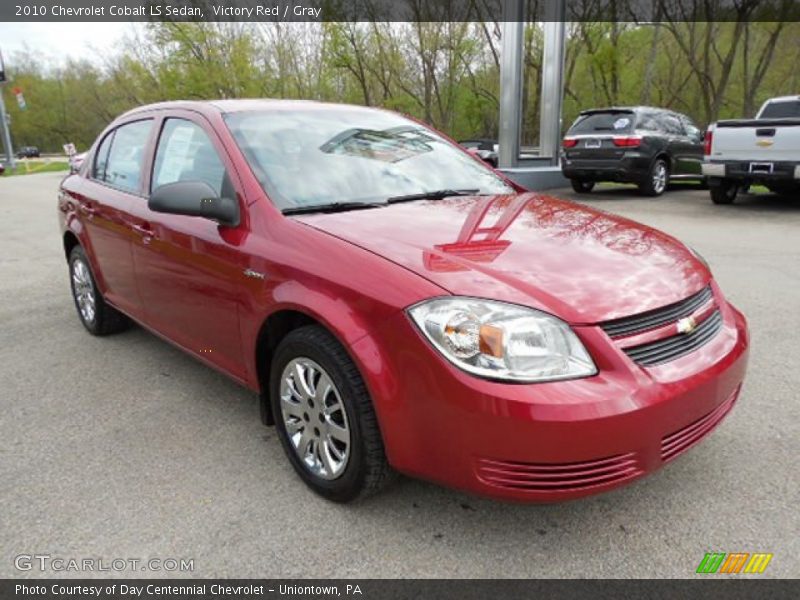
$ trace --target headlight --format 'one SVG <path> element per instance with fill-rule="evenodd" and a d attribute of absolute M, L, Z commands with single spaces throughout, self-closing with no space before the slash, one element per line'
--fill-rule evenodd
<path fill-rule="evenodd" d="M 537 382 L 586 377 L 598 373 L 594 363 L 579 339 L 566 323 L 550 315 L 530 308 L 494 301 L 461 297 L 448 297 L 429 300 L 411 307 L 408 311 L 412 319 L 431 342 L 451 363 L 468 372 L 487 378 L 526 382 Z"/>

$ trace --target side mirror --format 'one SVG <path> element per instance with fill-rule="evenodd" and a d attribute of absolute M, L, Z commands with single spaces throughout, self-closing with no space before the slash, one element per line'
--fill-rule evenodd
<path fill-rule="evenodd" d="M 467 148 L 467 152 L 477 157 L 486 163 L 495 168 L 497 167 L 497 154 L 491 151 L 474 148 Z"/>
<path fill-rule="evenodd" d="M 216 221 L 223 225 L 234 227 L 238 225 L 240 221 L 239 207 L 236 200 L 229 198 L 219 198 L 211 186 L 204 181 L 180 181 L 160 186 L 153 191 L 148 201 L 148 207 L 155 212 L 202 217 Z"/>
<path fill-rule="evenodd" d="M 705 131 L 701 129 L 699 129 L 694 128 L 690 130 L 690 137 L 696 141 L 700 141 L 701 142 L 704 140 L 705 136 Z"/>

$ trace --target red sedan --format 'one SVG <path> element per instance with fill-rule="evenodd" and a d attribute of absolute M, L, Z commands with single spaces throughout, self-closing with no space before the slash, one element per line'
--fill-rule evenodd
<path fill-rule="evenodd" d="M 305 102 L 245 100 L 147 105 L 121 116 L 98 138 L 80 171 L 61 183 L 59 210 L 73 296 L 82 324 L 95 336 L 117 332 L 133 320 L 260 394 L 263 422 L 274 423 L 292 466 L 311 488 L 331 500 L 346 501 L 378 490 L 397 471 L 495 497 L 534 501 L 561 500 L 609 490 L 657 469 L 705 437 L 734 406 L 746 370 L 748 335 L 744 317 L 726 300 L 701 257 L 674 238 L 642 224 L 523 190 L 441 135 L 419 123 L 384 110 Z"/>

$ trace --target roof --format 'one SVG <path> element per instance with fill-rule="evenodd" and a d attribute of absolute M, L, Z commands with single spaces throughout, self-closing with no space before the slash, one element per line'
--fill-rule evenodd
<path fill-rule="evenodd" d="M 372 111 L 381 109 L 348 104 L 331 103 L 307 100 L 269 99 L 221 99 L 196 101 L 180 100 L 155 103 L 141 106 L 126 112 L 124 116 L 132 115 L 138 113 L 159 110 L 192 110 L 205 114 L 212 112 L 224 114 L 238 112 L 272 110 L 270 111 L 303 109 L 332 111 L 339 110 L 357 110 Z"/>
<path fill-rule="evenodd" d="M 588 109 L 580 112 L 581 115 L 598 113 L 609 112 L 628 112 L 651 111 L 671 112 L 670 109 L 648 106 L 623 106 L 619 107 L 611 107 Z"/>
<path fill-rule="evenodd" d="M 800 95 L 795 95 L 791 96 L 785 96 L 772 98 L 768 99 L 765 103 L 780 102 L 785 102 L 796 101 L 800 100 Z"/>

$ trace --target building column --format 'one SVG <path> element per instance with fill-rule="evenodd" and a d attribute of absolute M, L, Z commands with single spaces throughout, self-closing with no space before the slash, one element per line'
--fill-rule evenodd
<path fill-rule="evenodd" d="M 551 165 L 558 165 L 561 135 L 566 36 L 565 9 L 564 0 L 546 2 L 544 29 L 544 47 L 543 56 L 539 145 L 539 155 L 551 159 Z"/>
<path fill-rule="evenodd" d="M 502 10 L 500 70 L 500 101 L 498 141 L 498 167 L 503 168 L 516 167 L 520 152 L 520 139 L 522 116 L 522 60 L 524 25 L 523 18 L 523 0 L 503 0 Z"/>

